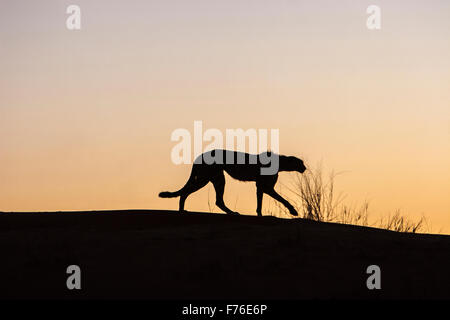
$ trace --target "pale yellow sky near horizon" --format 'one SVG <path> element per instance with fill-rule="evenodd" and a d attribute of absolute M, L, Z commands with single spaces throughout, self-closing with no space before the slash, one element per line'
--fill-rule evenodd
<path fill-rule="evenodd" d="M 204 128 L 280 129 L 280 153 L 301 157 L 313 166 L 322 160 L 326 170 L 344 172 L 336 178 L 336 187 L 347 196 L 346 201 L 354 206 L 368 199 L 374 216 L 384 216 L 398 209 L 414 219 L 425 214 L 435 231 L 450 232 L 450 1 L 247 1 L 136 1 L 6 1 L 0 4 L 0 211 L 37 211 L 144 208 L 155 209 L 178 209 L 178 199 L 159 199 L 159 191 L 178 189 L 186 182 L 191 166 L 172 164 L 170 154 L 175 143 L 169 139 L 176 128 L 193 129 L 194 120 L 202 120 Z M 225 199 L 230 208 L 255 215 L 256 201 L 254 185 L 227 180 Z M 207 196 L 214 197 L 213 187 L 209 186 L 188 198 L 187 210 L 208 210 Z M 66 29 L 66 6 L 77 3 L 81 9 L 82 30 L 70 31 Z M 366 7 L 375 3 L 381 7 L 381 30 L 368 30 Z M 280 183 L 289 184 L 291 173 L 282 173 Z"/>

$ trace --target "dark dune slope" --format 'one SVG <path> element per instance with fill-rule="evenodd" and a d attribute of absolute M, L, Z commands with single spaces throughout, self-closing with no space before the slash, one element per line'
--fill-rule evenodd
<path fill-rule="evenodd" d="M 403 234 L 370 228 L 306 221 L 301 219 L 287 220 L 270 217 L 236 216 L 199 213 L 181 214 L 169 211 L 130 210 L 124 211 L 38 213 L 0 213 L 0 298 L 136 298 L 181 299 L 208 298 L 322 299 L 363 298 L 387 299 L 398 298 L 450 298 L 450 236 Z M 82 273 L 82 290 L 72 292 L 66 288 L 66 267 L 72 264 L 80 265 Z M 366 267 L 373 264 L 381 267 L 381 290 L 368 290 L 366 286 Z"/>

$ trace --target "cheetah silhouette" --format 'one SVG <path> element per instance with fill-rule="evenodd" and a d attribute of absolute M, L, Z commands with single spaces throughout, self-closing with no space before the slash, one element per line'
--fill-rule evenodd
<path fill-rule="evenodd" d="M 294 171 L 302 173 L 307 169 L 301 159 L 291 156 L 276 155 L 269 152 L 261 153 L 257 155 L 240 152 L 216 149 L 204 153 L 197 157 L 193 164 L 191 174 L 187 182 L 180 190 L 173 192 L 162 192 L 158 195 L 163 198 L 167 198 L 180 197 L 179 206 L 179 211 L 184 213 L 184 208 L 185 202 L 188 196 L 202 188 L 210 182 L 213 184 L 216 194 L 216 205 L 227 214 L 240 214 L 229 209 L 225 204 L 223 199 L 225 184 L 224 170 L 232 177 L 240 181 L 252 181 L 256 182 L 257 196 L 257 207 L 256 211 L 259 217 L 262 215 L 262 201 L 264 193 L 270 196 L 284 205 L 289 211 L 291 215 L 297 216 L 298 214 L 294 207 L 274 190 L 278 177 L 278 172 L 283 171 Z M 274 159 L 278 159 L 278 168 L 271 174 L 263 174 L 263 168 L 267 168 L 271 166 Z M 226 161 L 222 161 L 225 157 Z M 269 163 L 266 159 L 270 159 Z"/>

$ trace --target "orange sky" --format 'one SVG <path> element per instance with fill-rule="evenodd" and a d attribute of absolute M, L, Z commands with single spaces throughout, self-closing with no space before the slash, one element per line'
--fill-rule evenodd
<path fill-rule="evenodd" d="M 298 156 L 313 164 L 322 161 L 327 169 L 344 172 L 336 181 L 338 189 L 348 195 L 347 200 L 354 204 L 368 199 L 375 217 L 399 210 L 413 218 L 426 215 L 436 231 L 450 233 L 450 1 L 376 1 L 382 11 L 382 29 L 375 31 L 366 29 L 366 9 L 372 1 L 113 1 L 76 1 L 82 12 L 82 30 L 70 31 L 65 28 L 66 8 L 72 1 L 40 1 L 1 1 L 0 10 L 0 211 L 21 211 L 145 208 L 177 209 L 177 199 L 159 199 L 156 194 L 163 190 L 176 190 L 184 184 L 190 172 L 190 165 L 175 166 L 171 161 L 170 152 L 175 143 L 170 140 L 171 132 L 179 127 L 193 131 L 193 120 L 202 120 L 204 128 L 275 128 L 280 130 L 280 152 Z M 225 199 L 230 208 L 254 215 L 256 203 L 254 185 L 231 182 L 226 187 Z M 213 198 L 213 188 L 209 186 L 188 199 L 187 210 L 208 210 L 207 197 Z M 279 181 L 288 183 L 290 174 L 283 174 Z"/>

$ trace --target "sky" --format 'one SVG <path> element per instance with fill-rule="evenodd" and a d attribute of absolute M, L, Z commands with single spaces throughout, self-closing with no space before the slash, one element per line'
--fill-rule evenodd
<path fill-rule="evenodd" d="M 175 165 L 171 159 L 171 150 L 177 144 L 170 138 L 175 129 L 184 128 L 193 133 L 194 120 L 202 121 L 204 129 L 279 129 L 280 153 L 299 157 L 312 167 L 322 162 L 325 172 L 340 172 L 335 185 L 351 206 L 368 200 L 374 216 L 383 216 L 399 210 L 413 219 L 426 216 L 435 231 L 450 232 L 450 2 L 442 0 L 420 1 L 335 1 L 329 0 L 307 1 L 228 1 L 206 0 L 181 1 L 45 0 L 38 1 L 4 0 L 0 2 L 0 211 L 40 211 L 118 209 L 178 209 L 178 199 L 158 199 L 159 191 L 180 189 L 189 177 L 190 164 Z M 228 176 L 224 200 L 230 208 L 246 214 L 255 214 L 256 198 L 254 184 L 231 181 Z M 186 209 L 208 211 L 215 194 L 209 185 L 187 199 Z M 81 30 L 68 30 L 66 8 L 73 3 L 81 8 Z M 366 8 L 373 3 L 381 8 L 381 30 L 368 30 Z M 288 185 L 293 173 L 281 173 L 279 185 Z"/>

